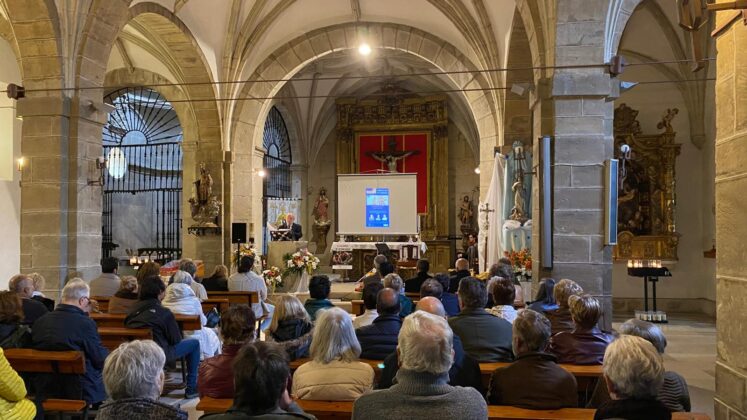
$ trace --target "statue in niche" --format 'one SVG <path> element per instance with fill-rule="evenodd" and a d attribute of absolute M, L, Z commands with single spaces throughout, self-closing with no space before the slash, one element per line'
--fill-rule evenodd
<path fill-rule="evenodd" d="M 218 227 L 217 223 L 221 208 L 221 202 L 216 196 L 212 194 L 212 187 L 213 181 L 211 176 L 204 163 L 200 163 L 200 174 L 198 179 L 193 183 L 194 187 L 192 196 L 188 201 L 190 205 L 191 215 L 196 224 L 191 227 L 209 227 L 213 228 Z"/>
<path fill-rule="evenodd" d="M 459 214 L 459 218 L 462 225 L 466 225 L 472 228 L 474 211 L 473 210 L 473 203 L 468 195 L 464 195 L 463 199 L 460 205 Z"/>
<path fill-rule="evenodd" d="M 394 136 L 390 136 L 390 140 L 388 142 L 388 151 L 374 152 L 368 152 L 367 155 L 380 162 L 386 164 L 389 172 L 393 173 L 397 173 L 397 164 L 399 160 L 403 160 L 409 156 L 420 153 L 418 150 L 402 151 L 396 151 L 396 140 Z"/>
<path fill-rule="evenodd" d="M 331 221 L 328 215 L 329 200 L 327 196 L 327 191 L 325 187 L 320 187 L 319 194 L 317 200 L 316 199 L 312 213 L 314 218 L 313 231 L 311 242 L 316 243 L 316 254 L 323 254 L 326 252 L 327 244 L 327 236 L 331 226 Z"/>
<path fill-rule="evenodd" d="M 512 186 L 512 191 L 514 194 L 514 206 L 512 209 L 510 219 L 515 220 L 522 222 L 526 221 L 526 217 L 525 202 L 524 197 L 525 191 L 523 181 L 523 176 L 518 176 L 516 180 Z"/>

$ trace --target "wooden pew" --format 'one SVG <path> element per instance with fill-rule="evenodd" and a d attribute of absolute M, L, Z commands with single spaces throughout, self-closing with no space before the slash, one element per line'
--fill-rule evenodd
<path fill-rule="evenodd" d="M 358 316 L 362 315 L 365 311 L 364 301 L 359 299 L 357 299 L 351 301 L 352 307 L 352 314 L 356 316 Z"/>
<path fill-rule="evenodd" d="M 44 351 L 28 349 L 5 349 L 4 354 L 10 365 L 17 373 L 48 373 L 71 374 L 85 374 L 85 360 L 82 352 L 74 351 Z M 41 404 L 46 413 L 60 412 L 71 413 L 87 412 L 87 403 L 82 400 L 48 399 Z"/>
<path fill-rule="evenodd" d="M 259 303 L 259 293 L 255 291 L 208 291 L 208 298 L 213 299 L 228 299 L 230 305 L 241 304 L 245 304 L 249 305 Z"/>
<path fill-rule="evenodd" d="M 141 340 L 152 339 L 153 337 L 151 329 L 146 328 L 140 329 L 136 329 L 120 327 L 98 327 L 98 332 L 104 347 L 111 351 L 117 348 L 121 343 L 136 340 Z"/>
<path fill-rule="evenodd" d="M 100 296 L 91 296 L 90 298 L 91 300 L 95 300 L 98 304 L 98 309 L 99 311 L 104 313 L 108 313 L 109 307 L 110 297 Z"/>
<path fill-rule="evenodd" d="M 98 327 L 124 327 L 124 320 L 127 315 L 125 314 L 115 314 L 91 313 L 90 316 L 96 323 Z M 202 325 L 199 316 L 195 315 L 175 315 L 175 318 L 181 330 L 185 330 L 189 331 L 202 329 Z"/>
<path fill-rule="evenodd" d="M 577 381 L 577 387 L 579 392 L 584 392 L 589 388 L 593 388 L 597 380 L 601 379 L 602 373 L 602 365 L 582 365 L 560 364 L 558 365 L 573 374 Z M 484 386 L 487 391 L 492 373 L 495 369 L 508 366 L 511 363 L 500 362 L 496 363 L 480 363 L 481 377 Z"/>
<path fill-rule="evenodd" d="M 507 406 L 488 406 L 488 420 L 531 420 L 594 419 L 595 409 L 569 408 L 554 410 L 533 410 Z M 314 415 L 320 420 L 351 418 L 354 401 L 324 401 L 296 400 L 297 404 L 307 413 Z M 233 402 L 231 399 L 216 399 L 204 397 L 197 403 L 196 410 L 208 413 L 217 413 L 224 412 L 230 408 Z M 673 413 L 672 420 L 710 420 L 707 415 L 699 413 Z"/>
<path fill-rule="evenodd" d="M 230 303 L 227 298 L 209 298 L 202 301 L 201 304 L 203 312 L 206 314 L 214 308 L 218 309 L 219 313 L 221 313 L 228 308 Z"/>

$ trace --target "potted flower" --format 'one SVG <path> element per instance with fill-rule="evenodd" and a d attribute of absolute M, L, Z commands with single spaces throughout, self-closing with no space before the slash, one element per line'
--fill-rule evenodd
<path fill-rule="evenodd" d="M 274 266 L 269 267 L 271 268 L 262 271 L 263 277 L 267 286 L 271 291 L 270 293 L 273 295 L 277 287 L 282 287 L 282 277 L 281 272 L 279 268 Z"/>

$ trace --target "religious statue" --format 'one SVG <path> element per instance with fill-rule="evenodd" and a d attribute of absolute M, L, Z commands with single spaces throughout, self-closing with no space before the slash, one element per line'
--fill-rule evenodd
<path fill-rule="evenodd" d="M 657 129 L 664 129 L 668 133 L 673 133 L 672 121 L 679 111 L 678 108 L 670 108 L 672 109 L 667 109 L 663 116 L 661 121 L 657 125 Z"/>
<path fill-rule="evenodd" d="M 523 177 L 519 176 L 516 180 L 512 186 L 512 191 L 514 194 L 514 206 L 512 209 L 510 219 L 520 221 L 522 222 L 526 220 L 526 212 L 525 207 Z"/>
<path fill-rule="evenodd" d="M 459 218 L 462 225 L 468 225 L 472 228 L 473 220 L 473 206 L 471 201 L 468 195 L 465 195 L 460 205 L 459 214 Z"/>
<path fill-rule="evenodd" d="M 213 182 L 212 178 L 210 174 L 206 168 L 204 162 L 200 164 L 200 175 L 199 179 L 194 182 L 196 188 L 197 194 L 197 202 L 200 204 L 206 204 L 210 198 L 212 194 L 212 186 Z"/>
<path fill-rule="evenodd" d="M 314 217 L 313 232 L 313 236 L 311 241 L 317 245 L 315 253 L 318 254 L 322 254 L 326 252 L 327 244 L 327 236 L 331 226 L 331 221 L 328 216 L 329 199 L 326 195 L 327 191 L 325 187 L 321 187 L 319 191 L 319 195 L 315 203 L 312 213 Z"/>
<path fill-rule="evenodd" d="M 326 194 L 327 192 L 325 187 L 321 187 L 312 213 L 315 218 L 315 223 L 328 223 L 328 214 L 329 200 Z"/>
<path fill-rule="evenodd" d="M 195 187 L 192 196 L 188 201 L 190 205 L 192 219 L 198 222 L 191 227 L 207 228 L 218 228 L 216 223 L 221 209 L 221 202 L 216 196 L 212 194 L 212 187 L 213 181 L 211 176 L 204 163 L 200 163 L 200 174 L 198 179 L 193 183 Z"/>
<path fill-rule="evenodd" d="M 399 160 L 403 160 L 409 156 L 414 155 L 419 153 L 419 150 L 401 151 L 396 151 L 396 141 L 393 135 L 388 142 L 388 151 L 374 152 L 367 152 L 368 156 L 387 165 L 388 172 L 397 173 L 397 163 Z"/>

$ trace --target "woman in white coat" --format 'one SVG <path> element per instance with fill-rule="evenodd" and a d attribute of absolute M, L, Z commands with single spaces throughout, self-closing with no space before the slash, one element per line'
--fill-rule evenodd
<path fill-rule="evenodd" d="M 184 336 L 194 338 L 199 340 L 200 344 L 202 359 L 211 357 L 220 353 L 221 344 L 216 332 L 212 329 L 205 327 L 207 320 L 203 313 L 200 301 L 196 296 L 190 285 L 192 279 L 189 273 L 182 271 L 177 271 L 174 276 L 174 282 L 166 288 L 165 296 L 161 304 L 167 308 L 175 315 L 199 315 L 203 329 L 192 331 L 184 331 Z"/>

